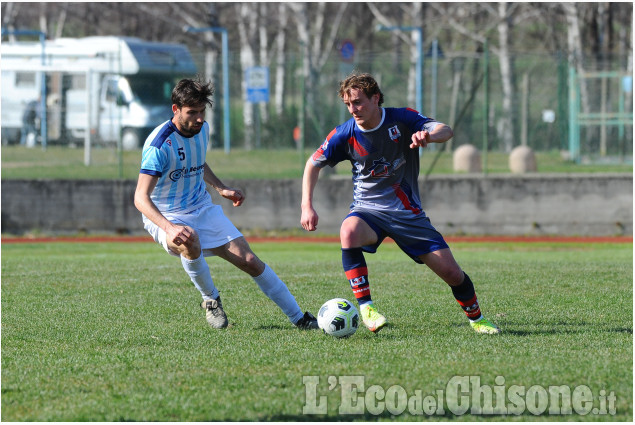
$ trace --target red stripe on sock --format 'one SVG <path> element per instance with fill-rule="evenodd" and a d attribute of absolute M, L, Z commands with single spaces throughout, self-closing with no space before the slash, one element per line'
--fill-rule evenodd
<path fill-rule="evenodd" d="M 476 319 L 480 317 L 481 315 L 480 307 L 476 295 L 475 295 L 469 300 L 465 301 L 457 300 L 463 309 L 467 317 L 471 319 Z"/>
<path fill-rule="evenodd" d="M 368 271 L 367 267 L 360 267 L 351 270 L 345 271 L 346 278 L 350 280 L 353 279 L 357 278 L 361 276 L 366 276 L 368 275 Z"/>
<path fill-rule="evenodd" d="M 364 287 L 355 287 L 351 289 L 353 289 L 353 293 L 357 300 L 358 299 L 370 295 L 370 289 L 369 285 L 365 285 Z"/>

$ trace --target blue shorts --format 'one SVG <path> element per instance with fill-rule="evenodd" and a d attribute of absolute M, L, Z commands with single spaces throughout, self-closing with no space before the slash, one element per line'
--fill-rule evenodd
<path fill-rule="evenodd" d="M 361 247 L 365 252 L 374 253 L 386 237 L 393 239 L 400 248 L 404 252 L 419 264 L 423 263 L 418 257 L 425 254 L 443 249 L 449 248 L 443 237 L 432 225 L 428 217 L 423 213 L 415 215 L 409 211 L 394 211 L 388 212 L 354 207 L 346 217 L 355 216 L 361 218 L 376 232 L 378 240 L 375 244 Z"/>

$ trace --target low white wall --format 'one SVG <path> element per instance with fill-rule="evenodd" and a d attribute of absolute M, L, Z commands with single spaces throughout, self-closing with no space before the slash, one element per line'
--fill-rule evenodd
<path fill-rule="evenodd" d="M 431 177 L 420 185 L 423 207 L 437 229 L 446 234 L 536 235 L 540 234 L 597 236 L 633 234 L 633 176 L 628 174 L 529 174 L 496 176 L 468 175 Z M 36 231 L 47 233 L 125 233 L 140 234 L 144 232 L 140 215 L 132 203 L 136 181 L 82 180 L 7 180 L 2 182 L 2 233 L 18 234 Z M 244 205 L 236 208 L 213 192 L 213 200 L 222 205 L 227 215 L 241 230 L 299 229 L 300 218 L 301 182 L 297 180 L 226 181 L 227 185 L 239 187 L 248 195 Z M 315 202 L 320 219 L 318 233 L 336 234 L 352 200 L 352 183 L 350 179 L 320 179 L 316 189 Z"/>

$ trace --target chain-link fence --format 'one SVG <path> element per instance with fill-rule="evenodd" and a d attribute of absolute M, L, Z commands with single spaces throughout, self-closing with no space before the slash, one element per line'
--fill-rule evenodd
<path fill-rule="evenodd" d="M 632 77 L 617 65 L 611 66 L 612 76 L 571 78 L 572 68 L 564 55 L 515 54 L 510 59 L 512 75 L 502 76 L 499 58 L 494 54 L 440 52 L 436 55 L 426 54 L 423 61 L 421 112 L 451 125 L 456 135 L 445 148 L 449 150 L 466 143 L 492 151 L 506 152 L 523 143 L 536 151 L 571 150 L 571 131 L 579 132 L 580 156 L 593 158 L 616 157 L 632 162 Z M 238 52 L 228 52 L 226 59 L 217 54 L 213 60 L 202 50 L 191 49 L 190 54 L 197 74 L 210 76 L 216 87 L 213 111 L 208 118 L 212 125 L 212 148 L 222 148 L 227 141 L 225 127 L 229 121 L 230 149 L 315 149 L 334 126 L 350 118 L 337 94 L 339 81 L 353 70 L 373 73 L 385 96 L 385 107 L 415 107 L 416 78 L 408 78 L 414 68 L 409 54 L 402 52 L 359 52 L 345 60 L 335 54 L 319 69 L 313 69 L 308 77 L 303 75 L 304 58 L 296 52 L 287 52 L 282 62 L 269 65 L 268 103 L 247 103 L 245 74 Z M 181 75 L 194 75 L 185 68 L 168 73 L 140 74 L 123 70 L 122 59 L 115 52 L 110 60 L 110 72 L 90 72 L 67 64 L 62 70 L 46 72 L 46 100 L 42 103 L 37 88 L 42 74 L 36 69 L 10 69 L 3 58 L 2 144 L 41 144 L 43 136 L 46 144 L 114 150 L 138 149 L 154 124 L 170 118 L 170 89 Z M 228 60 L 228 110 L 224 101 L 225 89 L 222 62 Z M 90 114 L 103 116 L 97 124 L 87 122 Z M 47 124 L 44 132 L 38 126 L 43 118 Z M 504 95 L 504 81 L 508 82 L 510 92 Z M 133 125 L 135 120 L 142 120 L 149 125 Z M 152 107 L 138 109 L 135 103 Z M 275 82 L 284 81 L 284 90 Z M 92 160 L 88 151 L 86 164 Z M 41 105 L 46 105 L 46 113 L 42 112 Z M 165 59 L 157 52 L 159 62 Z"/>
<path fill-rule="evenodd" d="M 454 127 L 455 136 L 448 148 L 469 143 L 495 151 L 507 151 L 523 143 L 536 151 L 569 150 L 570 116 L 569 63 L 565 57 L 534 54 L 515 54 L 512 59 L 514 74 L 510 79 L 513 91 L 509 95 L 508 106 L 505 110 L 499 59 L 491 54 L 486 64 L 483 54 L 447 54 L 435 59 L 427 55 L 423 63 L 422 90 L 422 112 Z M 416 108 L 413 83 L 407 84 L 411 58 L 396 52 L 358 54 L 355 63 L 343 62 L 334 57 L 305 81 L 301 74 L 302 58 L 293 53 L 285 55 L 285 93 L 282 109 L 277 108 L 272 94 L 268 103 L 255 107 L 245 101 L 243 86 L 244 76 L 237 55 L 230 55 L 231 129 L 232 147 L 291 148 L 297 146 L 297 129 L 302 123 L 301 110 L 305 109 L 304 128 L 306 146 L 318 146 L 333 127 L 350 117 L 337 94 L 340 80 L 353 70 L 372 73 L 378 80 L 385 96 L 385 106 Z M 597 121 L 597 129 L 589 123 L 583 130 L 582 153 L 587 156 L 632 156 L 632 112 L 632 90 L 623 71 L 624 79 L 588 84 L 585 108 L 592 111 L 621 112 L 622 123 Z M 217 97 L 214 126 L 216 130 L 214 140 L 216 148 L 222 145 L 221 93 Z M 245 108 L 254 108 L 254 121 L 245 121 Z M 254 131 L 257 142 L 246 142 L 246 136 Z M 220 73 L 214 69 L 216 87 L 220 87 Z M 599 134 L 604 133 L 605 149 L 600 149 Z M 508 121 L 511 137 L 506 138 L 504 126 Z M 269 72 L 272 90 L 275 66 Z M 202 55 L 196 55 L 202 64 Z"/>

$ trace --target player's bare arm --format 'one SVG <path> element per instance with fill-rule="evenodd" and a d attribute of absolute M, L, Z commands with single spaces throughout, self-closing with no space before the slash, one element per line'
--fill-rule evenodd
<path fill-rule="evenodd" d="M 204 168 L 204 181 L 208 184 L 212 186 L 221 196 L 232 201 L 234 207 L 238 207 L 244 202 L 245 196 L 240 189 L 234 189 L 230 188 L 223 184 L 221 180 L 215 175 L 207 163 L 205 163 Z"/>
<path fill-rule="evenodd" d="M 153 202 L 150 196 L 158 181 L 158 177 L 140 173 L 134 197 L 134 203 L 136 208 L 151 221 L 163 229 L 167 235 L 167 240 L 177 246 L 188 245 L 193 241 L 193 231 L 188 227 L 176 225 L 166 219 Z"/>
<path fill-rule="evenodd" d="M 438 124 L 432 132 L 425 130 L 419 131 L 414 133 L 411 138 L 412 142 L 410 148 L 426 147 L 430 143 L 443 143 L 453 137 L 453 131 L 448 125 L 444 124 Z"/>
<path fill-rule="evenodd" d="M 319 175 L 321 169 L 313 165 L 310 158 L 306 164 L 303 176 L 302 188 L 301 217 L 301 224 L 304 229 L 308 231 L 315 231 L 317 227 L 319 217 L 314 208 L 313 207 L 313 195 L 315 186 L 317 183 Z"/>

